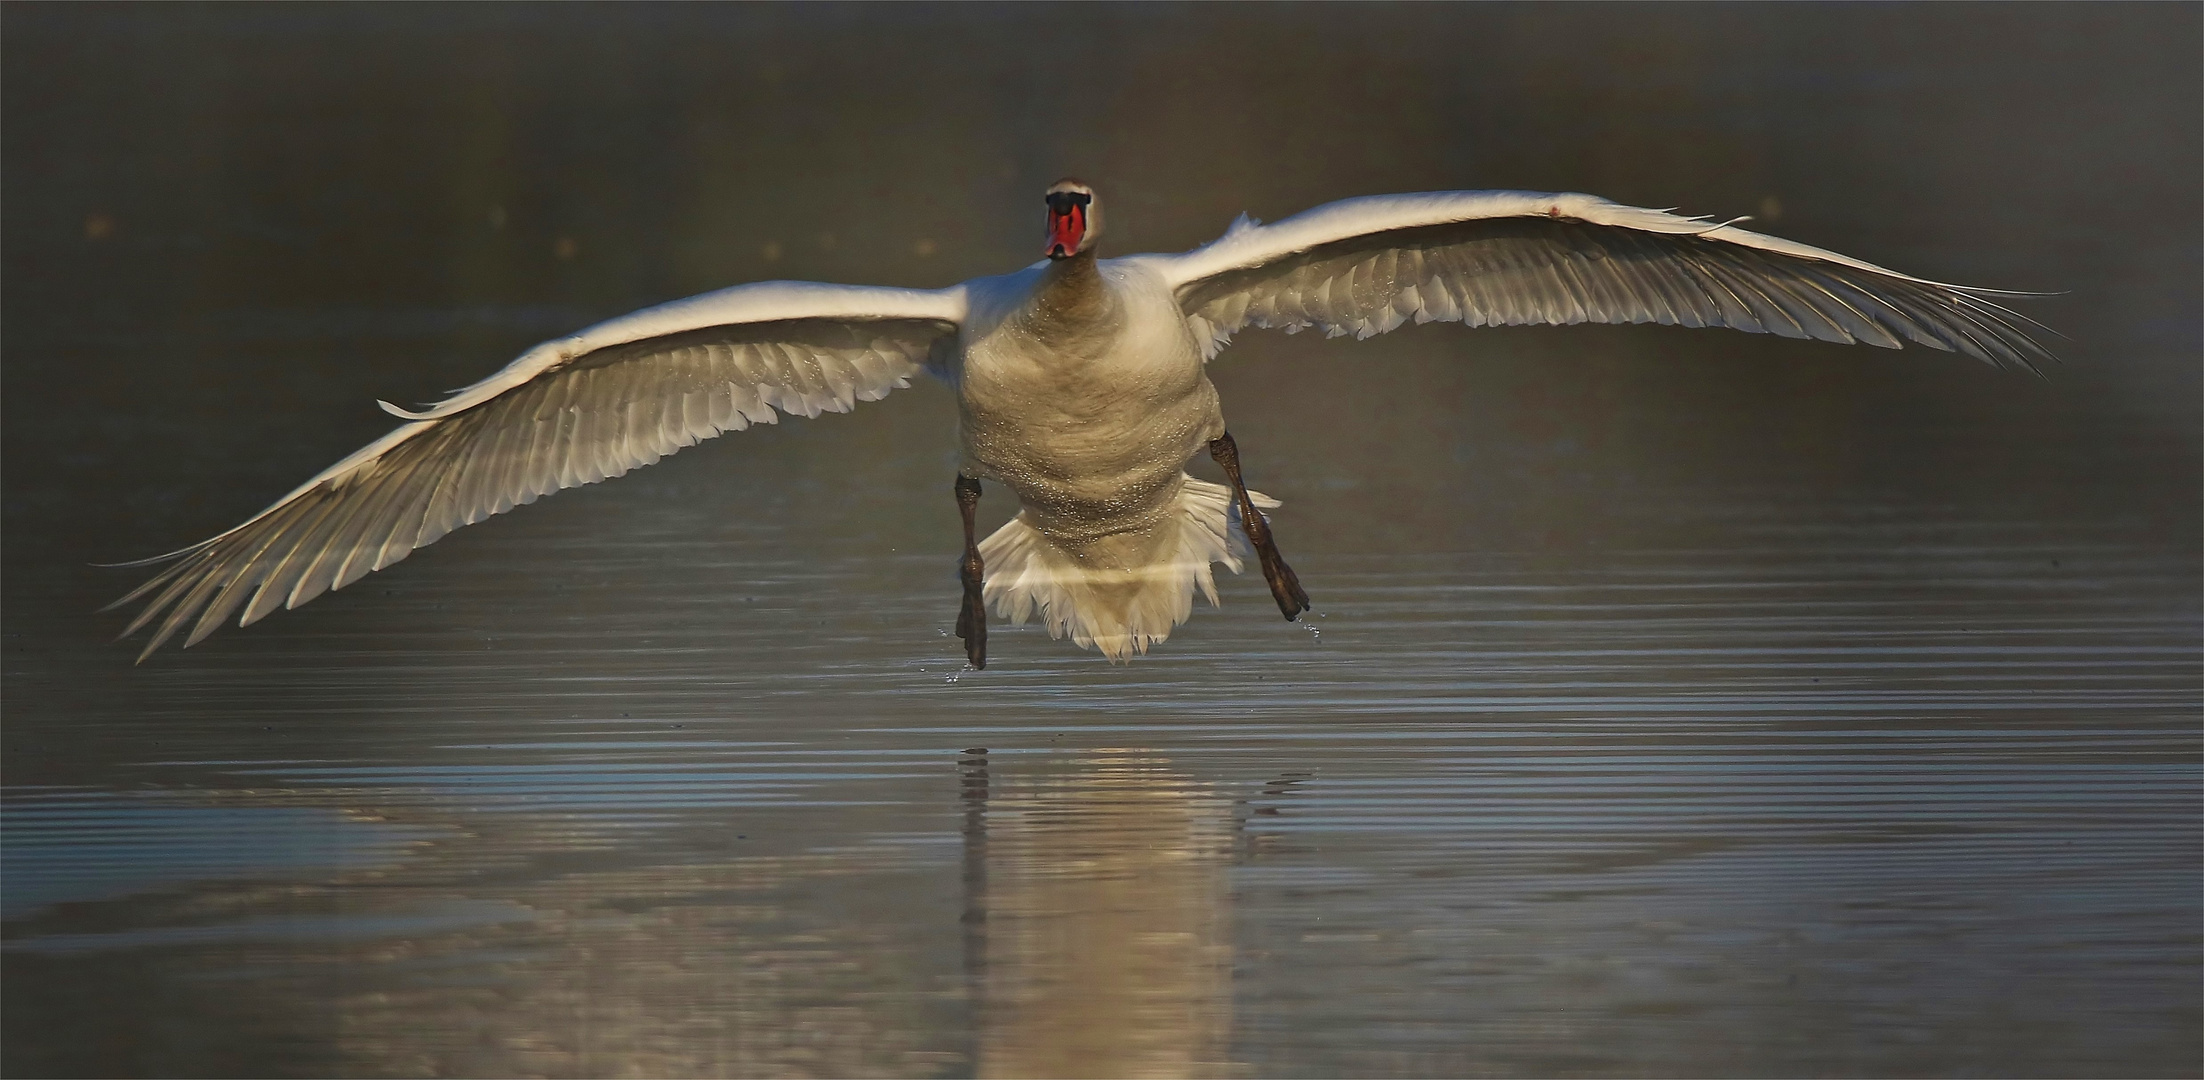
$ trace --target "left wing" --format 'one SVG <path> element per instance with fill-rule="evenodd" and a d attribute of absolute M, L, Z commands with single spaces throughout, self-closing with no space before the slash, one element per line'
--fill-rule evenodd
<path fill-rule="evenodd" d="M 731 288 L 639 311 L 537 346 L 494 375 L 418 412 L 382 405 L 408 422 L 318 474 L 243 524 L 179 551 L 126 565 L 172 564 L 112 606 L 146 601 L 123 635 L 156 625 L 140 660 L 181 631 L 195 644 L 242 607 L 241 626 L 280 608 L 293 608 L 400 560 L 452 531 L 556 491 L 612 478 L 724 432 L 777 421 L 777 410 L 812 417 L 882 398 L 924 368 L 955 335 L 967 308 L 963 287 L 928 291 L 770 281 Z"/>
<path fill-rule="evenodd" d="M 2019 325 L 2024 319 L 1987 298 L 2037 295 L 1938 283 L 1901 274 L 1841 254 L 1718 223 L 1620 204 L 1585 194 L 1486 191 L 1364 197 L 1327 204 L 1266 226 L 1241 218 L 1220 240 L 1181 255 L 1147 257 L 1170 285 L 1210 357 L 1244 326 L 1298 330 L 1315 325 L 1331 336 L 1369 337 L 1409 322 L 1452 321 L 1472 325 L 1635 323 L 1723 327 L 1789 337 L 1900 348 L 1905 340 L 2031 371 L 2052 355 Z"/>

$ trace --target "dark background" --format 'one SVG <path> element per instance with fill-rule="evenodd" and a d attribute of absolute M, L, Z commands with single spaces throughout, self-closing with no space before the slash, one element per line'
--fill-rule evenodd
<path fill-rule="evenodd" d="M 133 557 L 217 532 L 388 425 L 371 400 L 424 400 L 479 377 L 537 339 L 649 303 L 763 276 L 933 286 L 1027 262 L 1035 190 L 1068 171 L 1100 184 L 1110 204 L 1109 251 L 1179 250 L 1208 240 L 1242 209 L 1267 219 L 1356 193 L 1482 187 L 1589 191 L 1629 203 L 1760 218 L 1760 227 L 1940 280 L 2060 292 L 2023 309 L 2071 338 L 2047 381 L 1996 375 L 1948 357 L 1667 330 L 1408 330 L 1373 345 L 1253 340 L 1216 370 L 1234 425 L 1258 463 L 1317 471 L 1354 458 L 1359 509 L 1396 508 L 1460 484 L 1480 495 L 1477 519 L 1423 522 L 1411 546 L 1456 549 L 1491 531 L 1571 538 L 1616 485 L 1765 485 L 1795 494 L 1860 485 L 1906 499 L 1992 501 L 2021 515 L 2146 517 L 2165 543 L 2194 545 L 2198 518 L 2198 133 L 2192 9 L 2180 6 L 1900 7 L 731 8 L 20 7 L 7 14 L 6 399 L 8 580 L 61 573 L 52 556 Z M 901 468 L 850 446 L 848 426 L 884 432 L 930 476 L 949 443 L 940 394 L 881 410 L 722 455 L 791 454 L 834 470 Z M 1562 492 L 1540 453 L 1558 444 L 1577 455 Z M 1402 359 L 1434 351 L 1456 359 L 1410 377 Z"/>

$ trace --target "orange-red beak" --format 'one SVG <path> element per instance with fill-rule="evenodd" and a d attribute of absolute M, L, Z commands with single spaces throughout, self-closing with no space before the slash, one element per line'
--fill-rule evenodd
<path fill-rule="evenodd" d="M 1086 231 L 1087 207 L 1066 202 L 1065 206 L 1051 205 L 1048 218 L 1047 256 L 1052 259 L 1069 258 L 1078 252 Z"/>

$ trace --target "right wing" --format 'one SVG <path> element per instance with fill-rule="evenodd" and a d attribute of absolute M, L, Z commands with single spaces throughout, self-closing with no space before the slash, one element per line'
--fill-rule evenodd
<path fill-rule="evenodd" d="M 2030 336 L 2024 319 L 1991 299 L 2035 295 L 1944 284 L 1905 275 L 1838 253 L 1710 221 L 1625 205 L 1588 195 L 1503 191 L 1462 191 L 1354 198 L 1328 204 L 1264 226 L 1243 219 L 1216 242 L 1177 256 L 1143 256 L 1174 289 L 1192 328 L 1212 358 L 1241 328 L 1319 329 L 1366 338 L 1410 322 L 1455 321 L 1471 326 L 1594 323 L 1650 323 L 1711 327 L 1895 348 L 1909 341 L 2031 371 L 2051 354 Z"/>
<path fill-rule="evenodd" d="M 186 646 L 200 641 L 243 604 L 239 625 L 248 625 L 279 607 L 292 608 L 392 564 L 450 532 L 555 491 L 614 477 L 725 431 L 778 421 L 777 409 L 812 417 L 883 397 L 925 366 L 932 351 L 952 340 L 966 313 L 964 288 L 928 291 L 768 281 L 731 288 L 642 310 L 535 347 L 500 372 L 416 413 L 384 403 L 383 408 L 410 421 L 316 476 L 242 525 L 180 551 L 126 565 L 175 563 L 113 605 L 150 598 L 121 636 L 159 620 L 140 661 L 189 624 Z"/>

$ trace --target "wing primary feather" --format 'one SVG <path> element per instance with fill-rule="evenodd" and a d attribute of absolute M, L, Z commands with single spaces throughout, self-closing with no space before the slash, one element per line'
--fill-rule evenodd
<path fill-rule="evenodd" d="M 1511 246 L 1511 251 L 1518 255 L 1522 272 L 1517 280 L 1520 295 L 1529 307 L 1525 314 L 1511 321 L 1519 323 L 1545 323 L 1551 325 L 1566 325 L 1569 321 L 1560 295 L 1563 287 L 1547 250 L 1519 241 Z"/>
<path fill-rule="evenodd" d="M 561 489 L 575 487 L 585 483 L 580 455 L 582 419 L 572 384 L 562 384 L 557 394 L 551 398 L 552 439 L 555 474 Z"/>
<path fill-rule="evenodd" d="M 205 566 L 213 556 L 205 551 L 171 568 L 147 584 L 161 584 L 162 588 L 123 629 L 118 638 L 126 638 L 161 614 L 194 580 L 190 571 Z"/>
<path fill-rule="evenodd" d="M 217 537 L 161 554 L 138 559 L 116 562 L 97 562 L 86 564 L 93 567 L 104 569 L 122 569 L 152 566 L 177 560 L 196 553 L 213 544 Z"/>
<path fill-rule="evenodd" d="M 1707 279 L 1720 287 L 1728 297 L 1734 298 L 1744 313 L 1748 326 L 1736 327 L 1795 339 L 1808 337 L 1805 331 L 1792 322 L 1782 308 L 1760 292 L 1749 279 L 1732 271 L 1717 254 L 1701 253 L 1692 263 Z"/>
<path fill-rule="evenodd" d="M 1841 309 L 1848 320 L 1847 327 L 1859 341 L 1885 348 L 1902 348 L 1903 340 L 1892 331 L 1889 321 L 1903 316 L 1872 293 L 1828 271 L 1825 264 L 1807 262 L 1794 267 L 1798 280 L 1826 297 L 1826 304 Z"/>
<path fill-rule="evenodd" d="M 2039 377 L 2045 377 L 2036 362 L 2055 363 L 2057 358 L 2027 332 L 2027 328 L 2017 325 L 2013 319 L 2026 319 L 1997 305 L 1976 301 L 1970 297 L 1961 296 L 1956 298 L 1960 306 L 1978 320 L 1992 327 L 2015 351 L 2023 368 Z"/>
<path fill-rule="evenodd" d="M 1528 270 L 1509 241 L 1501 240 L 1480 246 L 1456 282 L 1464 289 L 1465 302 L 1484 315 L 1482 321 L 1476 325 L 1514 325 L 1534 321 L 1536 314 L 1525 292 Z"/>
<path fill-rule="evenodd" d="M 814 393 L 803 362 L 796 351 L 779 343 L 769 342 L 761 344 L 760 349 L 770 355 L 770 366 L 780 376 L 772 382 L 782 391 L 781 410 L 810 415 L 810 399 Z"/>
<path fill-rule="evenodd" d="M 1345 313 L 1354 322 L 1358 336 L 1367 337 L 1380 317 L 1380 313 L 1390 306 L 1391 281 L 1394 262 L 1392 248 L 1377 251 L 1357 262 L 1350 278 L 1346 298 L 1351 310 Z"/>
<path fill-rule="evenodd" d="M 1612 283 L 1614 290 L 1637 304 L 1636 313 L 1643 316 L 1629 321 L 1646 321 L 1664 325 L 1688 325 L 1688 314 L 1675 300 L 1663 283 L 1637 260 L 1619 257 L 1612 251 L 1602 264 L 1602 269 Z"/>
<path fill-rule="evenodd" d="M 733 393 L 734 385 L 721 377 L 709 390 L 706 397 L 709 421 L 715 430 L 723 432 L 735 429 L 735 423 L 740 411 L 736 409 Z"/>
<path fill-rule="evenodd" d="M 2067 336 L 2031 318 L 1998 304 L 1964 292 L 1954 293 L 1953 300 L 1958 306 L 1992 322 L 2016 345 L 2016 349 L 2031 359 L 2024 362 L 2026 369 L 2040 378 L 2048 376 L 2037 365 L 2037 361 L 2047 364 L 2056 364 L 2059 358 L 2032 335 L 2031 329 L 2069 340 Z"/>
<path fill-rule="evenodd" d="M 1428 255 L 1426 262 L 1430 283 L 1454 314 L 1453 320 L 1471 328 L 1486 325 L 1492 317 L 1492 311 L 1487 298 L 1483 296 L 1476 283 L 1478 275 L 1469 271 L 1479 263 L 1468 250 L 1449 248 L 1435 250 Z"/>
<path fill-rule="evenodd" d="M 1726 326 L 1724 305 L 1703 275 L 1665 239 L 1633 234 L 1632 240 L 1650 256 L 1640 264 L 1667 285 L 1676 303 L 1691 313 L 1691 319 L 1683 324 L 1696 328 Z"/>
<path fill-rule="evenodd" d="M 1885 300 L 1906 315 L 1902 330 L 1909 339 L 1939 350 L 1958 352 L 1984 360 L 1973 348 L 1971 342 L 1946 326 L 1938 313 L 1920 302 L 1921 297 L 1910 288 L 1893 286 L 1884 296 Z"/>
<path fill-rule="evenodd" d="M 535 498 L 556 490 L 554 426 L 546 415 L 548 396 L 539 390 L 523 402 L 517 402 L 511 411 L 511 422 L 522 430 L 514 476 L 521 502 L 532 502 Z"/>
<path fill-rule="evenodd" d="M 1954 289 L 1954 299 L 1965 306 L 1991 309 L 2011 319 L 2017 320 L 2036 330 L 2058 337 L 2063 340 L 2072 340 L 2069 336 L 2022 313 L 1986 299 L 1984 295 L 2017 295 L 1968 288 L 1970 289 Z M 2016 294 L 2027 296 L 2051 296 L 2064 294 Z"/>
<path fill-rule="evenodd" d="M 401 530 L 404 519 L 418 517 L 418 507 L 429 486 L 421 481 L 423 462 L 410 459 L 391 463 L 392 474 L 373 505 L 363 508 L 345 562 L 336 569 L 331 588 L 341 589 L 385 565 L 384 556 L 394 533 Z"/>
<path fill-rule="evenodd" d="M 225 555 L 226 581 L 221 590 L 208 604 L 200 619 L 183 644 L 187 648 L 197 643 L 213 632 L 250 594 L 251 587 L 260 580 L 255 574 L 260 570 L 262 557 L 280 537 L 282 532 L 279 518 L 270 517 L 278 522 L 275 526 L 261 530 L 257 538 L 241 537 L 237 555 Z"/>
<path fill-rule="evenodd" d="M 1664 284 L 1674 306 L 1690 315 L 1682 324 L 1694 328 L 1725 326 L 1725 307 L 1715 291 L 1685 256 L 1664 239 L 1629 233 L 1629 238 L 1644 258 L 1637 261 L 1642 270 Z"/>
<path fill-rule="evenodd" d="M 525 453 L 534 433 L 521 420 L 521 402 L 501 398 L 494 405 L 503 406 L 480 422 L 493 439 L 495 468 L 489 483 L 493 509 L 486 516 L 496 516 L 523 504 L 524 482 L 528 464 Z"/>
<path fill-rule="evenodd" d="M 285 609 L 294 609 L 326 591 L 338 564 L 348 552 L 344 550 L 345 538 L 353 528 L 361 508 L 358 500 L 373 498 L 387 480 L 387 471 L 378 469 L 373 476 L 363 477 L 342 492 L 342 496 L 329 499 L 329 511 L 315 526 L 309 543 L 301 543 L 306 559 L 296 565 L 293 582 L 285 601 Z"/>
<path fill-rule="evenodd" d="M 97 609 L 103 613 L 115 610 L 125 606 L 162 586 L 173 575 L 179 572 L 186 562 L 180 561 L 158 573 L 117 599 Z M 204 547 L 183 556 L 174 556 L 179 559 L 187 559 L 205 551 Z M 127 629 L 121 636 L 127 636 Z"/>
<path fill-rule="evenodd" d="M 1893 329 L 1903 324 L 1908 317 L 1875 293 L 1831 271 L 1827 265 L 1810 263 L 1797 268 L 1799 274 L 1843 303 L 1865 324 L 1865 331 L 1855 330 L 1855 335 L 1870 344 L 1886 348 L 1901 348 L 1904 340 Z"/>
<path fill-rule="evenodd" d="M 1563 265 L 1565 256 L 1543 240 L 1535 247 L 1526 247 L 1536 285 L 1534 293 L 1540 300 L 1542 320 L 1551 325 L 1575 325 L 1587 321 L 1588 315 L 1578 298 L 1572 272 Z"/>
<path fill-rule="evenodd" d="M 640 415 L 635 437 L 640 443 L 639 452 L 629 467 L 655 463 L 671 450 L 668 445 L 668 432 L 673 423 L 671 412 L 677 403 L 662 395 L 631 397 L 631 405 Z"/>
<path fill-rule="evenodd" d="M 2003 345 L 1992 336 L 1986 337 L 1976 325 L 1962 315 L 1948 312 L 1939 324 L 1948 333 L 1957 335 L 1961 344 L 1959 351 L 1991 364 L 1996 367 L 2004 367 L 2008 362 Z"/>
<path fill-rule="evenodd" d="M 1532 252 L 1534 271 L 1542 288 L 1539 292 L 1547 322 L 1558 325 L 1573 325 L 1585 322 L 1590 317 L 1572 280 L 1573 273 L 1563 266 L 1564 258 L 1551 244 L 1544 244 Z"/>
<path fill-rule="evenodd" d="M 193 580 L 192 589 L 177 601 L 139 655 L 137 662 L 141 662 L 168 640 L 188 621 L 219 583 L 219 575 L 209 574 Z"/>
<path fill-rule="evenodd" d="M 1740 261 L 1757 269 L 1754 279 L 1767 285 L 1797 322 L 1817 339 L 1842 344 L 1857 344 L 1855 329 L 1862 321 L 1860 314 L 1816 283 L 1804 271 L 1812 266 L 1811 261 L 1754 253 Z"/>
<path fill-rule="evenodd" d="M 1730 252 L 1711 253 L 1703 262 L 1710 273 L 1718 277 L 1744 302 L 1767 332 L 1780 337 L 1795 339 L 1809 339 L 1814 336 L 1787 305 L 1768 289 L 1759 276 L 1748 272 L 1729 257 Z"/>
<path fill-rule="evenodd" d="M 1328 328 L 1334 324 L 1330 296 L 1335 275 L 1311 275 L 1312 279 L 1298 293 L 1304 323 Z"/>
<path fill-rule="evenodd" d="M 457 502 L 457 487 L 461 472 L 448 431 L 431 432 L 437 440 L 437 444 L 426 460 L 433 465 L 435 476 L 433 487 L 423 513 L 423 519 L 412 545 L 416 547 L 425 546 L 463 524 Z"/>
<path fill-rule="evenodd" d="M 1661 321 L 1661 309 L 1665 307 L 1659 297 L 1631 280 L 1613 257 L 1602 237 L 1578 228 L 1572 230 L 1576 255 L 1572 267 L 1585 289 L 1586 306 L 1600 323 L 1640 323 Z"/>
<path fill-rule="evenodd" d="M 667 451 L 666 433 L 672 423 L 671 415 L 678 402 L 666 391 L 674 388 L 670 385 L 660 387 L 662 392 L 649 394 L 639 393 L 642 372 L 638 371 L 630 386 L 628 399 L 638 418 L 633 437 L 638 452 L 631 458 L 630 468 L 659 461 Z M 655 372 L 662 377 L 672 372 Z M 677 376 L 672 382 L 678 384 Z"/>
<path fill-rule="evenodd" d="M 530 500 L 560 490 L 567 485 L 563 481 L 565 446 L 563 434 L 565 397 L 563 381 L 533 387 L 529 400 L 524 405 L 516 406 L 516 422 L 525 426 L 527 434 L 522 453 L 521 483 Z"/>
<path fill-rule="evenodd" d="M 295 523 L 311 515 L 316 507 L 311 501 L 295 501 L 256 523 L 251 531 L 232 538 L 239 550 L 249 549 L 249 554 L 239 560 L 226 552 L 221 556 L 234 566 L 230 582 L 215 602 L 224 608 L 223 618 L 240 603 L 259 593 L 257 587 L 264 584 L 270 573 L 269 557 L 272 553 L 290 550 L 284 545 L 296 539 L 291 531 Z"/>
<path fill-rule="evenodd" d="M 372 476 L 363 478 L 361 489 L 338 502 L 340 509 L 321 550 L 302 572 L 289 604 L 295 608 L 335 586 L 342 580 L 345 568 L 359 555 L 366 533 L 397 479 L 398 470 L 380 461 Z"/>
<path fill-rule="evenodd" d="M 1910 283 L 1891 283 L 1882 295 L 1890 305 L 1904 313 L 1906 320 L 1904 328 L 1907 338 L 1947 351 L 1956 351 L 1973 355 L 1969 350 L 1969 341 L 1950 327 L 1933 294 Z"/>
<path fill-rule="evenodd" d="M 1463 307 L 1434 265 L 1438 260 L 1428 251 L 1423 260 L 1423 279 L 1419 286 L 1419 291 L 1424 307 L 1435 321 L 1454 322 L 1466 321 L 1467 315 Z"/>
<path fill-rule="evenodd" d="M 1979 313 L 1960 306 L 1945 297 L 1949 321 L 1976 343 L 1994 366 L 2034 371 L 2032 365 L 2007 337 L 2003 327 Z"/>
<path fill-rule="evenodd" d="M 1628 305 L 1611 312 L 1603 294 L 1602 281 L 1593 262 L 1584 251 L 1572 245 L 1554 250 L 1551 257 L 1556 273 L 1568 286 L 1568 293 L 1584 323 L 1605 323 L 1639 321 L 1629 317 L 1639 305 Z"/>
<path fill-rule="evenodd" d="M 227 617 L 248 595 L 250 562 L 230 573 L 218 593 L 210 600 L 182 645 L 188 648 L 202 641 L 223 623 Z"/>
<path fill-rule="evenodd" d="M 1527 293 L 1531 271 L 1512 239 L 1496 238 L 1492 243 L 1471 247 L 1463 253 L 1480 265 L 1467 267 L 1458 282 L 1468 290 L 1475 290 L 1470 302 L 1485 315 L 1483 325 L 1516 325 L 1539 320 L 1543 316 Z"/>
<path fill-rule="evenodd" d="M 469 424 L 467 428 L 452 430 L 453 442 L 448 467 L 451 471 L 451 510 L 455 528 L 473 524 L 482 519 L 480 512 L 488 452 L 481 434 Z M 578 381 L 585 381 L 594 375 L 594 369 L 583 369 L 568 377 Z M 445 425 L 456 425 L 464 422 L 460 416 L 444 420 Z"/>
<path fill-rule="evenodd" d="M 1901 343 L 1871 315 L 1849 300 L 1849 289 L 1841 289 L 1812 271 L 1812 267 L 1793 267 L 1792 291 L 1811 291 L 1815 309 L 1843 328 L 1853 342 L 1886 348 L 1898 348 Z"/>
<path fill-rule="evenodd" d="M 483 499 L 475 505 L 483 518 L 495 518 L 520 504 L 520 479 L 527 468 L 527 444 L 533 435 L 522 421 L 524 412 L 517 401 L 497 400 L 490 407 L 499 409 L 478 420 L 478 439 L 484 439 L 487 446 L 483 463 Z M 596 368 L 599 379 L 619 368 Z"/>
<path fill-rule="evenodd" d="M 599 480 L 624 475 L 641 456 L 636 441 L 638 422 L 635 402 L 623 377 L 627 372 L 608 373 L 597 387 L 602 418 L 610 435 L 606 442 L 606 452 L 600 457 Z"/>
<path fill-rule="evenodd" d="M 410 474 L 403 479 L 401 490 L 387 502 L 384 514 L 364 533 L 362 554 L 366 557 L 340 579 L 339 588 L 369 572 L 379 571 L 403 559 L 419 546 L 418 541 L 429 501 L 437 488 L 437 475 L 428 461 L 413 462 Z"/>
<path fill-rule="evenodd" d="M 326 523 L 339 503 L 336 492 L 326 486 L 316 489 L 310 507 L 303 510 L 296 524 L 286 524 L 284 531 L 289 543 L 277 542 L 280 553 L 270 552 L 274 559 L 269 570 L 241 618 L 241 625 L 248 625 L 285 604 L 304 567 L 301 558 L 310 560 Z"/>

